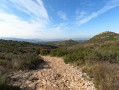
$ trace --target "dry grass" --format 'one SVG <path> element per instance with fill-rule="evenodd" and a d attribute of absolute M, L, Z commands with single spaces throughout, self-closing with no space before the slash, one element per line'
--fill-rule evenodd
<path fill-rule="evenodd" d="M 82 71 L 88 73 L 88 74 L 90 77 L 95 79 L 95 83 L 94 83 L 96 87 L 100 90 L 119 90 L 119 80 L 118 82 L 119 78 L 119 65 L 115 64 L 117 65 L 113 64 L 108 63 L 110 62 L 91 62 L 87 61 L 82 69 Z"/>

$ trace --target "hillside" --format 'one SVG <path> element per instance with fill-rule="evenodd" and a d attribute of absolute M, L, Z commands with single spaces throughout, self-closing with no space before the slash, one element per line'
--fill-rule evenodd
<path fill-rule="evenodd" d="M 69 39 L 71 40 L 67 40 L 56 43 L 55 45 L 60 46 L 61 45 L 65 45 L 69 46 L 70 45 L 74 45 L 78 43 L 79 42 Z"/>
<path fill-rule="evenodd" d="M 9 75 L 9 73 L 16 72 L 20 70 L 31 70 L 36 69 L 36 67 L 42 63 L 43 62 L 44 62 L 42 58 L 39 56 L 38 56 L 41 51 L 42 53 L 44 49 L 48 49 L 47 52 L 51 49 L 56 48 L 56 47 L 48 45 L 37 44 L 26 42 L 21 42 L 9 40 L 0 40 L 0 90 L 19 90 L 19 86 L 15 86 L 9 85 L 10 82 L 10 78 L 6 75 Z"/>
<path fill-rule="evenodd" d="M 57 90 L 61 89 L 62 90 L 67 90 L 71 89 L 74 90 L 83 89 L 85 88 L 87 90 L 87 88 L 95 90 L 95 88 L 93 82 L 91 81 L 84 80 L 83 76 L 82 78 L 83 73 L 77 69 L 73 68 L 70 66 L 65 64 L 62 58 L 53 57 L 47 56 L 39 56 L 39 54 L 47 55 L 51 50 L 55 48 L 56 50 L 56 47 L 48 45 L 34 44 L 35 43 L 22 42 L 7 40 L 0 40 L 0 90 L 21 90 L 19 89 L 26 90 L 40 90 L 44 88 L 46 90 L 51 90 L 49 89 Z M 80 77 L 79 75 L 80 73 Z M 75 80 L 74 78 L 75 76 Z"/>
<path fill-rule="evenodd" d="M 119 34 L 118 34 L 114 32 L 106 31 L 107 32 L 103 32 L 93 37 L 89 40 L 86 42 L 93 42 L 91 43 L 95 42 L 99 42 L 110 41 L 119 40 Z"/>
<path fill-rule="evenodd" d="M 42 84 L 41 83 L 42 80 L 44 86 L 47 86 L 42 88 L 49 88 L 49 86 L 46 85 L 50 85 L 50 89 L 51 88 L 61 88 L 63 87 L 59 85 L 65 85 L 67 86 L 65 87 L 70 87 L 70 85 L 66 85 L 67 80 L 70 84 L 74 83 L 75 83 L 74 77 L 75 78 L 78 76 L 73 73 L 72 74 L 68 76 L 69 77 L 73 76 L 73 78 L 66 78 L 68 74 L 68 73 L 64 74 L 62 73 L 64 70 L 72 72 L 76 70 L 67 70 L 71 67 L 67 67 L 66 64 L 72 65 L 75 66 L 81 70 L 86 76 L 84 78 L 94 82 L 95 87 L 100 90 L 119 90 L 119 61 L 119 45 L 118 38 L 119 34 L 112 32 L 107 31 L 109 32 L 104 32 L 97 35 L 93 37 L 89 40 L 81 43 L 71 40 L 67 40 L 57 43 L 56 42 L 56 46 L 47 45 L 30 43 L 26 42 L 22 42 L 7 40 L 0 40 L 0 90 L 2 90 L 1 88 L 6 86 L 12 88 L 20 88 L 13 86 L 9 86 L 9 79 L 7 75 L 5 75 L 11 73 L 10 78 L 13 84 L 25 88 L 26 86 L 33 85 L 33 88 L 40 88 L 43 86 L 39 86 L 38 83 Z M 51 82 L 57 82 L 57 80 L 63 82 L 62 84 L 58 82 L 56 85 L 52 87 Z M 49 84 L 47 81 L 51 78 L 53 78 L 52 79 Z M 76 82 L 76 87 L 80 84 Z M 63 57 L 63 59 L 58 58 L 56 57 Z M 26 78 L 23 77 L 23 75 L 26 75 Z M 18 79 L 17 81 L 13 81 L 15 77 L 15 80 Z M 26 81 L 27 80 L 29 82 L 23 82 L 24 80 Z M 45 55 L 51 55 L 49 56 L 43 56 Z M 62 75 L 66 75 L 63 78 Z M 19 73 L 23 73 L 21 74 L 19 76 Z M 31 77 L 29 75 L 32 73 Z M 85 85 L 87 83 L 82 83 Z M 34 81 L 38 81 L 39 82 L 34 82 Z M 48 74 L 47 72 L 49 72 L 49 76 Z M 81 86 L 82 88 L 82 84 L 81 82 Z M 20 89 L 16 89 L 14 90 L 18 90 Z M 15 83 L 18 82 L 18 84 Z M 66 79 L 65 81 L 63 80 Z"/>
<path fill-rule="evenodd" d="M 68 47 L 70 49 L 76 49 L 80 47 L 96 47 L 109 44 L 118 43 L 119 39 L 119 34 L 114 32 L 106 31 L 107 32 L 103 32 L 94 36 L 90 39 L 81 43 Z"/>
<path fill-rule="evenodd" d="M 112 32 L 107 31 L 99 34 L 93 37 L 89 40 L 72 46 L 66 46 L 62 47 L 62 46 L 57 49 L 53 50 L 51 50 L 50 55 L 52 56 L 63 57 L 65 63 L 80 67 L 81 69 L 82 67 L 82 71 L 87 73 L 94 81 L 95 87 L 100 90 L 119 90 L 119 80 L 118 82 L 119 76 L 119 34 Z"/>

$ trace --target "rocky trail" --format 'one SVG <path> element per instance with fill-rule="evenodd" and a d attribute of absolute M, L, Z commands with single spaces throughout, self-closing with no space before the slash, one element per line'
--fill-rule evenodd
<path fill-rule="evenodd" d="M 69 65 L 64 63 L 62 58 L 53 57 L 47 56 L 41 56 L 44 60 L 45 62 L 41 64 L 37 70 L 24 71 L 20 71 L 16 73 L 12 73 L 10 76 L 11 80 L 11 83 L 15 85 L 19 85 L 20 86 L 22 90 L 96 90 L 93 83 L 91 82 L 93 81 L 88 81 L 83 78 L 83 74 L 80 69 L 75 68 Z M 86 77 L 86 74 L 85 75 Z"/>

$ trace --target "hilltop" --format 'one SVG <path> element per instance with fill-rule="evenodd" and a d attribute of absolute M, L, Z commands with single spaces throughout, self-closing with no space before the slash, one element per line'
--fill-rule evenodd
<path fill-rule="evenodd" d="M 110 41 L 119 40 L 119 34 L 114 32 L 108 31 L 104 32 L 103 32 L 91 38 L 88 42 L 97 42 Z"/>
<path fill-rule="evenodd" d="M 94 36 L 90 39 L 88 40 L 83 42 L 76 45 L 74 45 L 71 47 L 69 48 L 75 48 L 76 49 L 80 47 L 92 47 L 101 46 L 105 44 L 109 44 L 118 43 L 119 39 L 119 34 L 114 32 L 108 31 L 104 31 L 106 32 L 103 32 Z"/>
<path fill-rule="evenodd" d="M 60 45 L 68 45 L 66 46 L 78 44 L 78 42 L 71 39 L 70 40 L 66 40 L 56 43 L 55 45 L 59 46 Z"/>

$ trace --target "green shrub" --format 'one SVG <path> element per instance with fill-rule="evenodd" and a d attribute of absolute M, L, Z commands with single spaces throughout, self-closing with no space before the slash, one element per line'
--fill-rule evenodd
<path fill-rule="evenodd" d="M 23 55 L 22 55 L 18 57 L 14 60 L 13 61 L 13 65 L 11 66 L 15 66 L 16 69 L 35 69 L 37 65 L 38 65 L 44 61 L 40 58 L 40 57 L 35 54 L 32 54 L 28 53 Z"/>
<path fill-rule="evenodd" d="M 0 73 L 0 90 L 20 90 L 20 87 L 18 86 L 9 85 L 9 79 L 7 77 L 7 75 L 6 75 L 4 70 L 1 70 Z"/>
<path fill-rule="evenodd" d="M 116 62 L 119 63 L 119 56 L 116 57 Z"/>
<path fill-rule="evenodd" d="M 3 59 L 1 60 L 5 59 L 5 55 L 4 54 L 0 54 L 0 59 Z"/>
<path fill-rule="evenodd" d="M 36 50 L 36 54 L 40 54 L 40 48 L 37 48 Z"/>
<path fill-rule="evenodd" d="M 68 51 L 59 49 L 57 52 L 57 56 L 61 57 L 62 56 L 66 55 L 68 53 L 66 52 Z"/>
<path fill-rule="evenodd" d="M 50 54 L 51 56 L 55 56 L 60 57 L 68 54 L 68 51 L 65 49 L 54 49 L 52 50 L 51 50 Z"/>
<path fill-rule="evenodd" d="M 71 55 L 67 55 L 65 56 L 64 57 L 64 62 L 67 64 L 71 62 L 72 62 L 72 60 L 70 56 Z"/>
<path fill-rule="evenodd" d="M 85 56 L 86 61 L 87 60 L 95 60 L 93 61 L 97 60 L 101 60 L 102 56 L 101 55 L 98 51 L 93 51 L 89 53 Z"/>
<path fill-rule="evenodd" d="M 45 49 L 41 49 L 43 50 L 40 50 L 40 54 L 42 55 L 46 55 L 50 54 L 50 50 Z"/>
<path fill-rule="evenodd" d="M 0 85 L 5 84 L 9 83 L 8 82 L 6 74 L 4 74 L 4 73 L 0 71 Z"/>
<path fill-rule="evenodd" d="M 54 49 L 52 51 L 51 49 L 50 55 L 53 56 L 57 56 L 57 51 L 58 50 Z"/>
<path fill-rule="evenodd" d="M 13 53 L 9 53 L 5 55 L 5 59 L 11 61 L 9 60 L 13 60 L 11 59 L 15 56 L 14 55 Z"/>
<path fill-rule="evenodd" d="M 89 47 L 83 48 L 75 49 L 70 51 L 70 50 L 67 52 L 69 53 L 64 56 L 64 62 L 67 63 L 71 63 L 73 65 L 81 65 L 83 67 L 83 71 L 87 73 L 91 78 L 94 78 L 94 83 L 96 87 L 100 90 L 117 90 L 118 86 L 116 83 L 118 83 L 114 80 L 116 80 L 116 75 L 117 69 L 113 67 L 112 69 L 110 65 L 109 67 L 108 64 L 103 65 L 104 62 L 109 62 L 113 64 L 114 63 L 119 63 L 119 47 L 118 45 L 108 44 L 109 45 L 97 46 L 93 48 L 87 48 Z"/>
<path fill-rule="evenodd" d="M 20 42 L 8 40 L 0 40 L 0 90 L 19 90 L 20 88 L 16 86 L 9 85 L 9 79 L 8 79 L 6 74 L 4 74 L 7 72 L 15 70 L 22 70 L 31 69 L 35 69 L 37 66 L 38 65 L 44 61 L 38 56 L 38 55 L 40 51 L 39 48 L 43 46 L 45 45 L 43 45 L 37 44 L 24 42 Z M 2 72 L 6 72 L 4 73 Z M 2 70 L 3 69 L 5 70 Z"/>
<path fill-rule="evenodd" d="M 0 65 L 7 69 L 35 69 L 37 65 L 38 65 L 44 61 L 40 58 L 41 57 L 37 55 L 32 53 L 25 53 L 27 54 L 18 55 L 14 55 L 11 60 L 0 60 Z"/>

